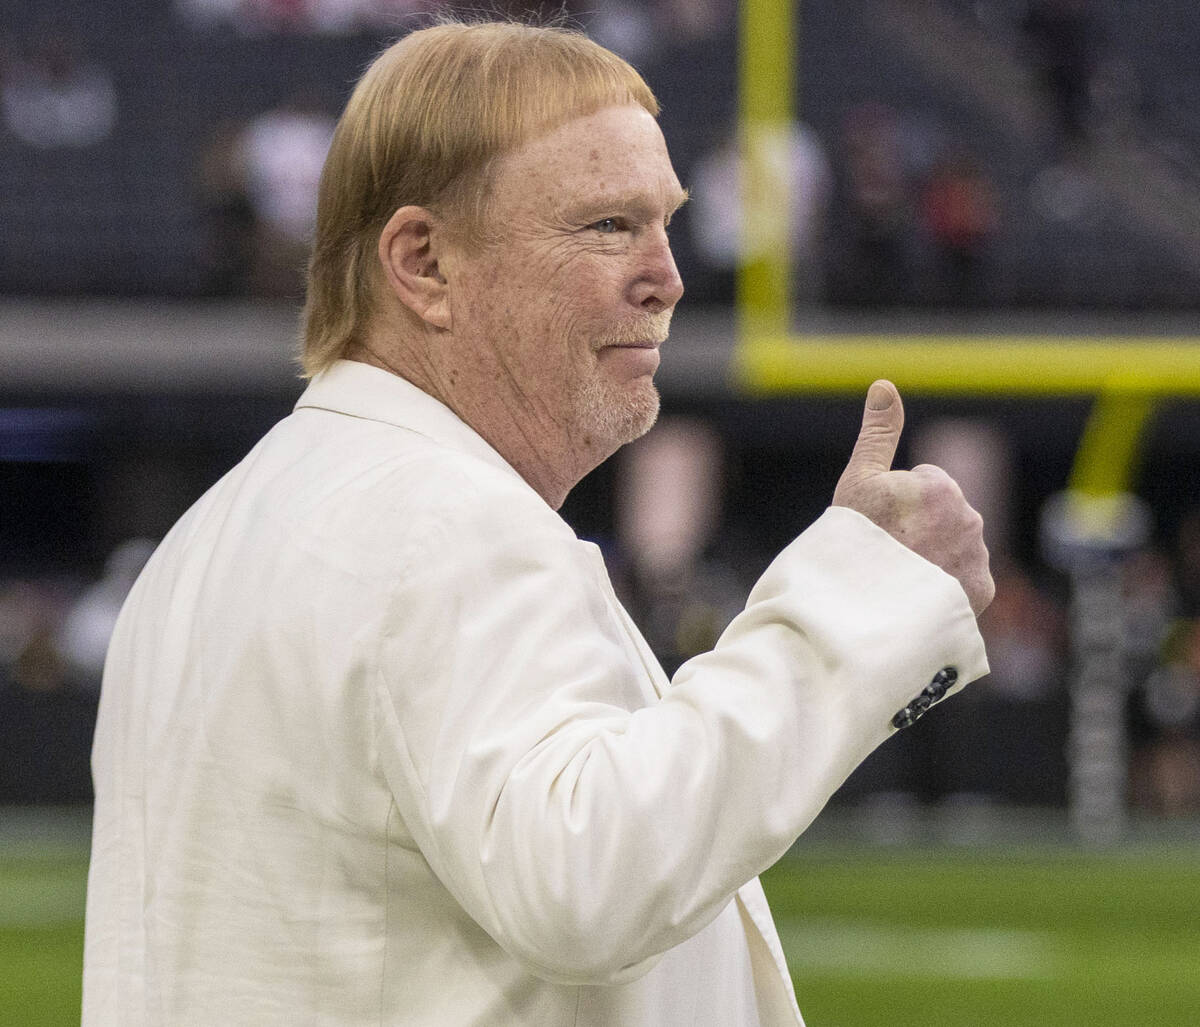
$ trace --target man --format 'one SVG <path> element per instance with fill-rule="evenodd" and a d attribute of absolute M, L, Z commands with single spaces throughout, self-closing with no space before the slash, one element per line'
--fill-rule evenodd
<path fill-rule="evenodd" d="M 314 378 L 294 411 L 178 523 L 147 567 L 122 614 L 109 654 L 94 756 L 97 802 L 88 913 L 85 1024 L 744 1025 L 802 1022 L 756 874 L 780 857 L 858 762 L 893 731 L 892 720 L 946 666 L 964 683 L 987 669 L 973 615 L 992 595 L 978 517 L 940 471 L 888 472 L 902 417 L 894 387 L 873 386 L 859 440 L 830 510 L 774 561 L 715 650 L 689 661 L 669 683 L 613 594 L 597 548 L 579 541 L 554 511 L 580 477 L 653 423 L 659 403 L 651 380 L 681 288 L 665 227 L 684 197 L 655 121 L 656 103 L 640 78 L 619 59 L 572 32 L 506 24 L 448 25 L 412 33 L 372 65 L 346 108 L 325 168 L 306 316 L 305 368 Z"/>

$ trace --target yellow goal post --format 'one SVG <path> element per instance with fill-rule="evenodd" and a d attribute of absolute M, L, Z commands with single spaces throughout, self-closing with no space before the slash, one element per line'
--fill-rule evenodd
<path fill-rule="evenodd" d="M 754 258 L 743 261 L 737 277 L 738 342 L 733 370 L 737 388 L 752 395 L 862 393 L 874 378 L 888 377 L 905 393 L 1044 397 L 1090 395 L 1097 397 L 1078 450 L 1068 487 L 1076 496 L 1105 497 L 1127 492 L 1136 472 L 1140 440 L 1160 398 L 1171 396 L 1200 396 L 1200 338 L 1181 337 L 948 334 L 796 335 L 791 332 L 790 257 L 787 232 L 789 201 L 785 185 L 769 171 L 769 147 L 792 123 L 800 0 L 741 0 L 739 7 L 739 135 L 743 158 L 741 194 L 743 232 L 754 232 Z"/>

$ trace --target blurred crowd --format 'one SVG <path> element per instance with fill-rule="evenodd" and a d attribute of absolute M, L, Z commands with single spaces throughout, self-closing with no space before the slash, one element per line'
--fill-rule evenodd
<path fill-rule="evenodd" d="M 1038 86 L 1048 144 L 1027 194 L 1004 193 L 968 125 L 945 123 L 929 110 L 901 109 L 880 95 L 857 100 L 834 122 L 820 128 L 799 119 L 781 127 L 768 164 L 788 208 L 794 297 L 797 302 L 864 309 L 901 307 L 974 308 L 1005 304 L 1008 285 L 996 267 L 997 236 L 1004 231 L 1005 202 L 1025 202 L 1053 222 L 1092 217 L 1085 154 L 1093 123 L 1091 87 L 1102 45 L 1087 0 L 1033 0 L 1019 23 L 1021 52 Z M 319 167 L 332 127 L 333 108 L 289 98 L 218 137 L 203 157 L 201 191 L 209 229 L 210 263 L 215 290 L 260 295 L 293 295 L 309 235 Z M 743 177 L 734 119 L 715 136 L 672 133 L 674 111 L 668 104 L 663 117 L 670 139 L 694 198 L 683 218 L 687 239 L 675 239 L 694 299 L 710 302 L 731 302 L 738 262 L 755 257 L 756 230 L 741 227 L 737 200 Z M 695 61 L 699 74 L 714 71 L 715 61 L 732 62 L 735 5 L 727 0 L 632 2 L 604 0 L 580 7 L 577 16 L 598 39 L 648 70 L 673 78 L 673 61 Z M 191 16 L 237 23 L 244 31 L 341 31 L 388 28 L 436 4 L 385 0 L 183 0 Z M 719 104 L 705 115 L 710 122 L 732 113 Z"/>
<path fill-rule="evenodd" d="M 61 577 L 0 579 L 0 803 L 83 803 L 91 800 L 90 748 L 106 648 L 122 602 L 153 548 L 150 539 L 131 539 L 114 548 L 99 578 L 92 581 Z"/>
<path fill-rule="evenodd" d="M 1194 179 L 1200 120 L 1166 108 L 1157 74 L 1190 82 L 1200 97 L 1200 71 L 1181 49 L 1154 59 L 1128 48 L 1139 35 L 1113 31 L 1114 18 L 1132 16 L 1113 0 L 859 0 L 850 4 L 804 4 L 798 57 L 797 120 L 779 125 L 769 173 L 792 195 L 788 212 L 796 302 L 849 308 L 1058 306 L 1195 308 L 1200 282 L 1189 223 L 1179 210 L 1200 206 L 1200 182 Z M 0 195 L 13 243 L 0 249 L 0 288 L 296 297 L 311 232 L 316 181 L 345 85 L 376 47 L 434 13 L 475 9 L 449 0 L 179 0 L 147 21 L 148 46 L 114 51 L 71 25 L 72 0 L 56 0 L 27 32 L 0 39 L 0 106 L 13 175 Z M 756 226 L 740 226 L 737 198 L 743 181 L 736 134 L 736 4 L 731 0 L 570 0 L 557 4 L 497 3 L 488 9 L 563 14 L 642 69 L 663 100 L 662 125 L 693 203 L 682 213 L 674 241 L 692 302 L 728 302 L 738 260 L 754 254 Z M 48 212 L 87 195 L 89 215 L 140 272 L 110 266 L 70 267 L 90 254 L 44 223 Z M 171 54 L 170 74 L 155 70 L 154 41 Z M 87 167 L 87 182 L 68 174 Z M 170 268 L 156 253 L 173 252 Z"/>

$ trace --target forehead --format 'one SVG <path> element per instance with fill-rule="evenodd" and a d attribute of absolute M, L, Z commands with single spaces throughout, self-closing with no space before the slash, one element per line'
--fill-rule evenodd
<path fill-rule="evenodd" d="M 664 139 L 655 119 L 638 105 L 608 107 L 594 113 L 574 118 L 535 138 L 504 157 L 493 181 L 493 199 L 501 204 L 540 209 L 545 215 L 563 215 L 583 204 L 636 203 L 674 211 L 685 195 L 671 164 Z"/>

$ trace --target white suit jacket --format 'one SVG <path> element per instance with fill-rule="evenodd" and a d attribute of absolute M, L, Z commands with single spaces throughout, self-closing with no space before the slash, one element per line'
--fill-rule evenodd
<path fill-rule="evenodd" d="M 87 913 L 83 1022 L 87 1027 L 329 1025 L 606 1025 L 612 1027 L 801 1023 L 780 946 L 756 875 L 782 855 L 856 765 L 891 733 L 890 718 L 947 664 L 966 682 L 987 670 L 973 615 L 958 583 L 852 511 L 832 508 L 773 562 L 713 652 L 690 660 L 669 683 L 613 593 L 602 561 L 483 440 L 444 406 L 398 377 L 362 364 L 341 362 L 312 382 L 294 411 L 180 520 L 153 557 L 124 606 L 108 655 L 93 757 L 96 803 Z"/>

